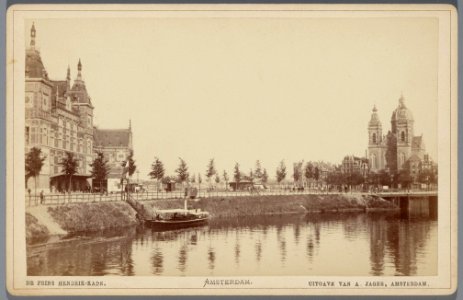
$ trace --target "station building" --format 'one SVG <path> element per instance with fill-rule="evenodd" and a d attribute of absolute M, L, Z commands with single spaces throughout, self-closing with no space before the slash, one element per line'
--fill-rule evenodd
<path fill-rule="evenodd" d="M 79 162 L 78 172 L 72 178 L 72 190 L 87 191 L 91 189 L 91 169 L 90 164 L 93 160 L 97 151 L 103 151 L 113 167 L 110 172 L 112 177 L 118 172 L 117 163 L 120 159 L 132 150 L 132 134 L 130 124 L 128 129 L 120 130 L 98 130 L 93 123 L 93 115 L 94 107 L 83 78 L 83 68 L 80 58 L 77 65 L 77 75 L 72 83 L 71 76 L 71 71 L 68 65 L 65 80 L 54 80 L 50 78 L 42 61 L 40 52 L 36 47 L 36 30 L 33 23 L 30 32 L 30 43 L 26 50 L 25 65 L 25 154 L 33 147 L 39 148 L 45 158 L 44 164 L 40 173 L 35 180 L 31 178 L 27 179 L 26 186 L 31 189 L 35 189 L 34 185 L 37 181 L 37 188 L 47 192 L 55 192 L 67 190 L 68 180 L 62 172 L 59 163 L 67 152 L 72 152 Z"/>

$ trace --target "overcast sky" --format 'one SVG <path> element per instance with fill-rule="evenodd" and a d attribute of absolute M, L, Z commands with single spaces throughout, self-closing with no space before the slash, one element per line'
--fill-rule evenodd
<path fill-rule="evenodd" d="M 27 20 L 27 31 L 35 20 L 37 43 L 50 78 L 64 80 L 69 63 L 73 80 L 76 76 L 78 58 L 82 60 L 83 76 L 94 106 L 95 124 L 101 128 L 127 128 L 130 118 L 132 122 L 135 156 L 140 172 L 140 179 L 146 178 L 155 155 L 164 162 L 168 174 L 173 174 L 180 157 L 184 158 L 194 173 L 204 173 L 209 159 L 214 158 L 221 174 L 225 168 L 230 175 L 235 162 L 239 162 L 243 171 L 248 172 L 258 158 L 273 179 L 277 163 L 284 158 L 288 166 L 298 160 L 323 160 L 339 164 L 346 154 L 364 156 L 368 141 L 367 127 L 373 105 L 377 106 L 384 134 L 389 130 L 392 111 L 397 107 L 399 97 L 403 92 L 406 106 L 412 111 L 415 121 L 415 135 L 423 135 L 427 150 L 433 158 L 437 158 L 437 72 L 438 19 L 422 18 L 362 18 L 352 19 L 328 18 L 272 19 L 242 18 L 174 19 L 170 18 L 124 19 L 107 18 L 103 19 L 45 19 Z"/>

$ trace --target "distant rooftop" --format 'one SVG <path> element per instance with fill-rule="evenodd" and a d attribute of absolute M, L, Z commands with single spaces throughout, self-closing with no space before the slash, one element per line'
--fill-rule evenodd
<path fill-rule="evenodd" d="M 126 147 L 131 148 L 131 129 L 102 129 L 94 128 L 94 147 Z"/>

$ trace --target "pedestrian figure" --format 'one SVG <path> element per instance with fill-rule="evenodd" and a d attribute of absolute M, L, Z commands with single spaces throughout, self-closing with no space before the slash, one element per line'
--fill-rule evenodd
<path fill-rule="evenodd" d="M 43 190 L 41 190 L 40 195 L 40 204 L 43 204 L 44 202 L 44 197 Z"/>

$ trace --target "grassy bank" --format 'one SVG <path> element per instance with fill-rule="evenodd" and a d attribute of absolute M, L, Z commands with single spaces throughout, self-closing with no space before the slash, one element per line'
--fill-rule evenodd
<path fill-rule="evenodd" d="M 26 241 L 28 244 L 33 243 L 46 241 L 49 237 L 50 233 L 48 229 L 45 225 L 39 224 L 38 219 L 29 213 L 26 213 Z"/>
<path fill-rule="evenodd" d="M 216 197 L 196 199 L 187 201 L 190 209 L 200 209 L 209 212 L 212 217 L 232 217 L 262 215 L 292 214 L 296 213 L 313 212 L 327 212 L 363 210 L 394 209 L 395 207 L 389 202 L 377 197 L 370 196 L 342 194 L 343 195 L 280 195 L 258 196 L 226 197 Z M 164 199 L 145 202 L 155 209 L 160 209 L 183 208 L 183 199 Z"/>
<path fill-rule="evenodd" d="M 357 211 L 384 209 L 396 209 L 391 203 L 380 198 L 369 196 L 342 194 L 344 195 L 296 195 L 221 197 L 202 198 L 188 201 L 189 209 L 199 209 L 210 212 L 212 218 L 232 218 L 249 216 L 282 215 L 311 212 L 315 213 Z M 136 225 L 137 221 L 136 213 L 127 202 L 101 202 L 99 203 L 82 203 L 48 207 L 44 206 L 29 208 L 26 214 L 26 240 L 30 243 L 46 240 L 51 235 L 88 231 L 98 231 L 121 228 Z M 183 208 L 183 199 L 161 199 L 163 200 L 144 201 L 140 203 L 146 210 L 160 209 Z"/>
<path fill-rule="evenodd" d="M 68 232 L 91 231 L 96 231 L 131 226 L 137 224 L 136 213 L 126 202 L 110 202 L 108 203 L 88 203 L 72 204 L 53 207 L 48 207 L 48 212 L 51 216 L 60 226 L 62 228 Z"/>

